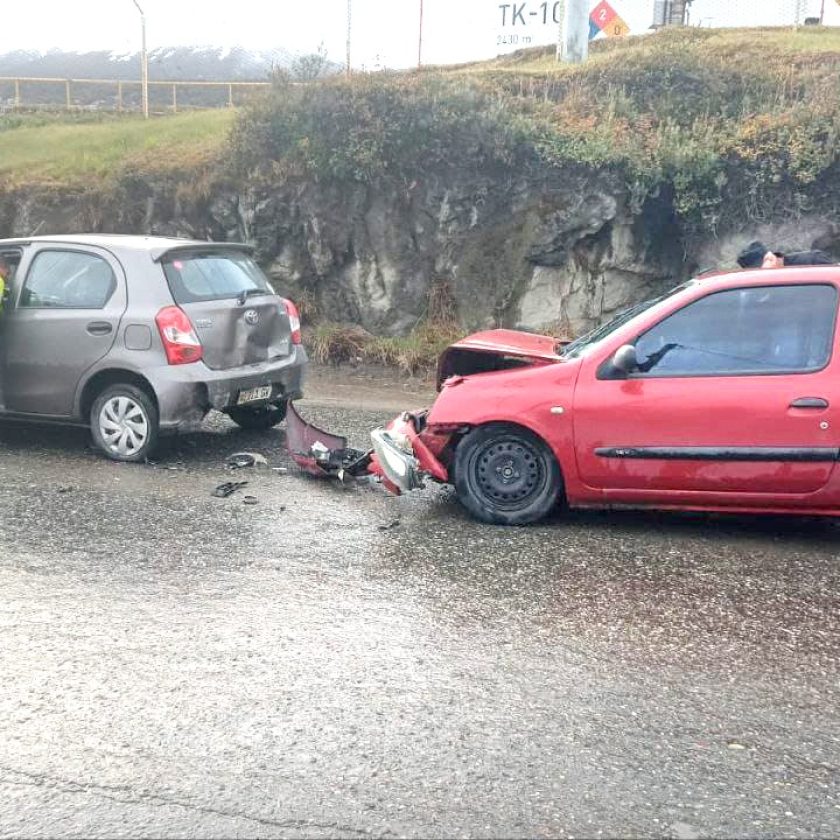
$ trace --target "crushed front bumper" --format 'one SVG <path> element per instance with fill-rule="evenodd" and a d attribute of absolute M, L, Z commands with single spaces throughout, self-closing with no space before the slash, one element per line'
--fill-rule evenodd
<path fill-rule="evenodd" d="M 401 493 L 424 487 L 423 477 L 418 459 L 414 456 L 410 440 L 404 435 L 397 437 L 386 429 L 377 429 L 371 433 L 376 465 L 384 477 Z"/>
<path fill-rule="evenodd" d="M 348 447 L 346 438 L 325 431 L 304 420 L 297 411 L 294 404 L 290 402 L 286 419 L 286 449 L 302 470 L 312 475 L 327 477 L 333 476 L 343 480 L 347 476 L 355 478 L 373 477 L 379 480 L 386 489 L 397 495 L 424 487 L 426 478 L 441 482 L 448 482 L 448 472 L 437 456 L 449 438 L 424 432 L 425 412 L 401 414 L 386 427 L 374 430 L 371 435 L 373 449 L 365 453 Z"/>
<path fill-rule="evenodd" d="M 406 412 L 396 418 L 384 429 L 378 429 L 371 433 L 374 450 L 370 471 L 381 476 L 386 487 L 397 494 L 424 487 L 426 477 L 444 483 L 449 480 L 448 471 L 443 465 L 429 444 L 430 440 L 425 431 L 421 431 L 425 425 L 425 412 L 417 414 Z"/>

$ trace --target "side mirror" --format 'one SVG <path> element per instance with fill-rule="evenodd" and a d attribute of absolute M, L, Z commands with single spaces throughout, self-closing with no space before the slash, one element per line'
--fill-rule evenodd
<path fill-rule="evenodd" d="M 629 374 L 638 370 L 639 364 L 636 349 L 633 345 L 628 344 L 621 347 L 617 350 L 612 359 L 612 365 L 616 370 L 626 374 Z"/>

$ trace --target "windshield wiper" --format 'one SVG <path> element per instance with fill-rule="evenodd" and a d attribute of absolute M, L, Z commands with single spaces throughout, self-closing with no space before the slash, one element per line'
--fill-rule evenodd
<path fill-rule="evenodd" d="M 249 297 L 271 294 L 266 290 L 255 288 L 244 290 L 237 296 L 237 301 L 240 306 L 245 305 Z"/>

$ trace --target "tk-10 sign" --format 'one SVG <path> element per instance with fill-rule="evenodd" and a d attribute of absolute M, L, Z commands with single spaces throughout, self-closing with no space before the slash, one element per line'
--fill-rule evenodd
<path fill-rule="evenodd" d="M 517 47 L 549 43 L 556 39 L 557 28 L 562 22 L 565 4 L 559 0 L 551 2 L 538 2 L 525 0 L 525 2 L 499 3 L 497 7 L 498 19 L 504 32 L 497 36 L 497 46 L 510 46 Z M 607 0 L 601 0 L 592 10 L 589 21 L 590 29 L 590 40 L 600 37 L 620 37 L 629 34 L 630 28 Z"/>

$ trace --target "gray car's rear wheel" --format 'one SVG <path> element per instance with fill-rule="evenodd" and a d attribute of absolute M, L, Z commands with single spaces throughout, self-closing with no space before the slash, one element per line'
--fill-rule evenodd
<path fill-rule="evenodd" d="M 555 507 L 562 490 L 562 477 L 556 458 L 543 440 L 525 429 L 509 424 L 496 423 L 478 427 L 470 432 L 458 445 L 455 452 L 455 486 L 459 500 L 475 517 L 489 523 L 511 525 L 521 525 L 531 523 L 543 518 Z"/>
<path fill-rule="evenodd" d="M 264 431 L 272 428 L 277 425 L 286 417 L 287 404 L 284 400 L 282 403 L 271 405 L 251 408 L 239 407 L 229 409 L 228 414 L 233 421 L 243 429 L 251 431 Z"/>
<path fill-rule="evenodd" d="M 157 445 L 159 434 L 159 421 L 157 409 L 148 395 L 140 388 L 127 384 L 114 384 L 103 390 L 92 404 L 90 422 L 94 441 L 107 457 L 117 461 L 132 462 L 142 461 L 149 457 Z"/>

